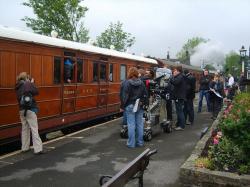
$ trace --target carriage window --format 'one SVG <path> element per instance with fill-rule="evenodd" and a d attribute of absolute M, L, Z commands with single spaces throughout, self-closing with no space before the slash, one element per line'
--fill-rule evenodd
<path fill-rule="evenodd" d="M 109 64 L 109 81 L 112 82 L 113 82 L 113 64 Z"/>
<path fill-rule="evenodd" d="M 121 65 L 120 68 L 120 80 L 122 81 L 126 79 L 126 65 Z"/>
<path fill-rule="evenodd" d="M 59 57 L 54 57 L 54 84 L 59 84 L 61 81 L 61 76 L 59 75 L 61 75 L 60 71 L 61 73 L 61 58 Z"/>
<path fill-rule="evenodd" d="M 74 67 L 75 63 L 73 58 L 71 57 L 65 57 L 64 60 L 64 79 L 65 83 L 71 83 L 73 81 L 74 77 Z"/>
<path fill-rule="evenodd" d="M 78 84 L 79 82 L 83 82 L 83 60 L 81 59 L 77 59 L 77 80 Z"/>
<path fill-rule="evenodd" d="M 93 80 L 94 82 L 98 81 L 98 63 L 93 63 Z"/>
<path fill-rule="evenodd" d="M 100 80 L 102 81 L 106 81 L 106 65 L 104 64 L 100 64 Z"/>

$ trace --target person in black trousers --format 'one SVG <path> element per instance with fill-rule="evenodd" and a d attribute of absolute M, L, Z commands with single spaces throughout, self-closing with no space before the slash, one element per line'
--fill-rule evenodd
<path fill-rule="evenodd" d="M 195 77 L 186 69 L 185 68 L 184 73 L 186 84 L 186 99 L 184 103 L 184 114 L 186 122 L 186 125 L 192 125 L 194 121 L 194 110 L 193 101 L 195 97 L 196 81 Z M 187 117 L 189 118 L 189 122 L 187 122 Z"/>
<path fill-rule="evenodd" d="M 175 102 L 176 111 L 177 117 L 177 126 L 179 126 L 174 129 L 176 130 L 184 130 L 185 126 L 185 118 L 183 110 L 184 106 L 184 102 L 186 99 L 186 85 L 184 77 L 182 73 L 182 67 L 180 66 L 176 66 L 178 67 L 174 67 L 173 72 L 173 76 L 170 81 L 170 82 L 174 87 L 173 94 Z"/>
<path fill-rule="evenodd" d="M 223 83 L 220 81 L 219 76 L 220 75 L 216 74 L 215 73 L 214 78 L 210 83 L 209 85 L 210 91 L 210 97 L 211 105 L 212 119 L 216 119 L 217 116 L 222 107 L 223 101 L 223 97 L 225 96 L 224 92 Z"/>

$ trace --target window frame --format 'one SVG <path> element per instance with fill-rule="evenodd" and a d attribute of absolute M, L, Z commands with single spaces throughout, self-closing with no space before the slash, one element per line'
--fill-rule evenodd
<path fill-rule="evenodd" d="M 127 65 L 123 64 L 121 64 L 120 67 L 120 81 L 122 81 L 126 80 L 127 76 Z M 122 67 L 125 67 L 124 79 L 122 79 Z"/>
<path fill-rule="evenodd" d="M 54 72 L 53 79 L 53 84 L 56 85 L 61 84 L 62 79 L 61 74 L 61 70 L 62 66 L 61 65 L 62 61 L 62 57 L 58 56 L 53 56 L 53 74 Z M 56 69 L 57 69 L 58 69 L 57 74 L 58 82 L 55 81 L 56 74 L 54 73 L 56 73 Z M 59 69 L 58 67 L 56 68 L 55 63 L 56 63 L 56 59 L 60 61 L 57 61 L 59 65 Z"/>

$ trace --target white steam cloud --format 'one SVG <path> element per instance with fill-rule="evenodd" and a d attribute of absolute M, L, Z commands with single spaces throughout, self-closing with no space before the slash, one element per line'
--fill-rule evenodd
<path fill-rule="evenodd" d="M 208 41 L 207 43 L 202 43 L 195 47 L 194 50 L 195 51 L 193 55 L 190 57 L 190 61 L 191 65 L 196 66 L 203 68 L 208 64 L 209 64 L 216 68 L 215 69 L 219 71 L 222 70 L 223 66 L 225 62 L 225 55 L 223 51 L 223 47 L 221 43 Z"/>

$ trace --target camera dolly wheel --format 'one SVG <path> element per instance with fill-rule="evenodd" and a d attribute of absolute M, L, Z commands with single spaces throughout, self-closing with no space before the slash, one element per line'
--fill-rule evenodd
<path fill-rule="evenodd" d="M 171 133 L 173 130 L 172 126 L 170 121 L 164 121 L 166 122 L 162 122 L 161 125 L 161 126 L 163 130 L 163 132 L 167 133 Z"/>
<path fill-rule="evenodd" d="M 150 129 L 145 129 L 144 134 L 144 140 L 147 141 L 151 141 L 153 136 L 152 135 L 152 130 Z"/>
<path fill-rule="evenodd" d="M 121 130 L 120 131 L 120 137 L 125 139 L 128 138 L 128 130 L 127 126 L 123 126 Z"/>

